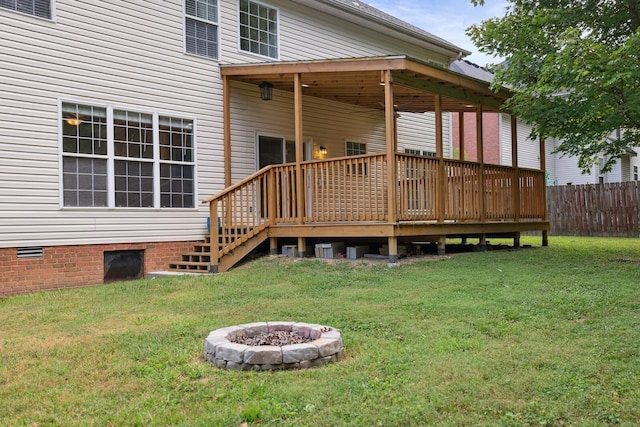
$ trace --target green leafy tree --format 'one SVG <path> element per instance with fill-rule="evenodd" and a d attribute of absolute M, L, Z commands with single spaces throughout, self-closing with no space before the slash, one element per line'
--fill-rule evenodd
<path fill-rule="evenodd" d="M 480 51 L 506 59 L 503 64 L 491 68 L 496 74 L 493 85 L 510 87 L 514 94 L 505 106 L 515 114 L 534 125 L 534 136 L 559 138 L 563 141 L 558 151 L 579 157 L 579 165 L 585 172 L 593 165 L 599 152 L 611 157 L 604 167 L 609 170 L 628 146 L 640 145 L 640 0 L 510 0 L 504 17 L 492 18 L 467 29 L 467 33 Z M 620 137 L 609 138 L 617 129 L 623 129 Z M 484 4 L 484 0 L 470 0 L 476 6 Z"/>

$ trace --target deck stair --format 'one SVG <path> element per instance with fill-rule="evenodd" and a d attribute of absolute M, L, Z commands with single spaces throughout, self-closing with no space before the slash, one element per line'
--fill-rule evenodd
<path fill-rule="evenodd" d="M 226 232 L 220 233 L 218 245 L 221 257 L 219 271 L 224 271 L 230 268 L 244 257 L 266 239 L 266 234 L 261 233 L 247 240 L 246 236 L 250 233 L 251 229 L 247 227 L 233 227 L 235 228 L 225 230 Z M 180 260 L 169 263 L 169 271 L 173 272 L 194 273 L 209 273 L 211 265 L 211 247 L 210 236 L 206 235 L 203 241 L 195 244 L 192 251 L 181 254 Z M 229 247 L 230 244 L 235 248 L 230 251 L 224 252 L 224 247 Z"/>

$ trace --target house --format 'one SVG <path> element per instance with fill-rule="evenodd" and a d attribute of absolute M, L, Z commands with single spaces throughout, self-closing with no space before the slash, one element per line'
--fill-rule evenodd
<path fill-rule="evenodd" d="M 627 147 L 623 156 L 616 161 L 611 171 L 605 173 L 602 169 L 607 159 L 605 153 L 598 156 L 597 162 L 588 173 L 583 173 L 579 166 L 577 157 L 563 154 L 555 151 L 562 142 L 555 138 L 550 138 L 546 141 L 547 171 L 548 176 L 547 179 L 549 185 L 570 185 L 628 182 L 629 181 L 639 181 L 640 158 L 637 156 L 640 151 L 640 147 Z M 615 139 L 619 137 L 619 130 L 612 133 L 608 139 Z"/>
<path fill-rule="evenodd" d="M 333 237 L 378 238 L 388 241 L 390 262 L 396 261 L 398 242 L 425 239 L 436 241 L 443 252 L 447 235 L 476 236 L 481 243 L 493 234 L 518 238 L 520 231 L 548 230 L 544 202 L 544 166 L 531 168 L 487 166 L 482 162 L 450 160 L 448 112 L 475 111 L 498 112 L 509 91 L 491 91 L 486 84 L 447 70 L 452 60 L 469 53 L 442 39 L 355 0 L 171 0 L 156 2 L 106 0 L 94 3 L 65 0 L 34 0 L 0 3 L 3 72 L 0 81 L 0 295 L 102 283 L 173 267 L 185 271 L 224 271 L 265 240 L 275 252 L 283 239 L 296 239 L 299 254 L 304 256 L 308 240 Z M 399 152 L 399 145 L 422 150 L 420 155 Z M 517 134 L 510 142 L 517 152 Z M 215 220 L 207 232 L 207 217 Z"/>

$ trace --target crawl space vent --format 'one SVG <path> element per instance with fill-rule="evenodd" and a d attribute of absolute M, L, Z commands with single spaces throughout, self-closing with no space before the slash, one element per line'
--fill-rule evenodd
<path fill-rule="evenodd" d="M 43 257 L 44 253 L 44 248 L 42 247 L 20 247 L 22 248 L 17 248 L 17 258 L 34 258 Z"/>
<path fill-rule="evenodd" d="M 116 281 L 135 280 L 143 277 L 144 271 L 144 250 L 128 250 L 124 251 L 104 251 L 104 283 Z"/>

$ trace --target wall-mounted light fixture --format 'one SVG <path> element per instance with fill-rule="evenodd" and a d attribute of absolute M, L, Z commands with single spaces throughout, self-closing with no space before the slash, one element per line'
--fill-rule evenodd
<path fill-rule="evenodd" d="M 260 90 L 260 98 L 265 101 L 268 101 L 272 99 L 274 85 L 272 83 L 268 82 L 264 81 L 266 82 L 263 82 L 258 85 Z"/>
<path fill-rule="evenodd" d="M 319 153 L 322 155 L 326 155 L 327 153 L 327 149 L 326 147 L 321 145 L 320 147 L 319 145 Z"/>

